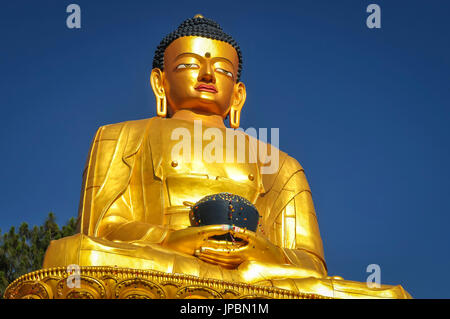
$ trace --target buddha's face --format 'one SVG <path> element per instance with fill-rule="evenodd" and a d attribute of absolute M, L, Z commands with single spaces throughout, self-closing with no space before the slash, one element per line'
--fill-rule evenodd
<path fill-rule="evenodd" d="M 231 106 L 235 101 L 239 85 L 236 81 L 239 63 L 237 52 L 231 45 L 225 42 L 201 37 L 187 36 L 175 40 L 166 48 L 164 56 L 164 68 L 162 82 L 170 113 L 173 114 L 180 110 L 186 109 L 203 114 L 215 114 L 224 117 L 228 114 Z"/>

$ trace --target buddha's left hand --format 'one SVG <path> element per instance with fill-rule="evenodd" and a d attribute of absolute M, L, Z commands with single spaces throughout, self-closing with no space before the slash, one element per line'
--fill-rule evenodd
<path fill-rule="evenodd" d="M 208 240 L 206 244 L 201 247 L 196 253 L 197 257 L 206 262 L 219 265 L 226 268 L 235 268 L 245 261 L 255 261 L 263 263 L 279 264 L 280 265 L 286 263 L 284 255 L 281 249 L 272 243 L 266 238 L 251 231 L 237 227 L 233 227 L 231 234 L 234 238 L 239 238 L 244 241 L 236 241 L 232 242 L 212 240 Z"/>

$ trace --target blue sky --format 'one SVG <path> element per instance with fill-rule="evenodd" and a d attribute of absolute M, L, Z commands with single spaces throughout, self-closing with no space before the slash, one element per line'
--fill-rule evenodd
<path fill-rule="evenodd" d="M 415 298 L 449 298 L 450 241 L 448 230 L 450 223 L 450 153 L 449 148 L 450 126 L 450 50 L 448 14 L 450 7 L 449 1 L 275 1 L 180 2 L 176 1 L 79 1 L 28 1 L 2 2 L 0 12 L 0 104 L 2 112 L 0 174 L 0 229 L 4 231 L 25 221 L 32 225 L 41 224 L 50 210 L 55 213 L 60 224 L 77 215 L 82 171 L 93 135 L 100 125 L 155 116 L 154 98 L 148 82 L 154 51 L 160 40 L 185 19 L 200 13 L 217 21 L 241 45 L 244 61 L 242 80 L 247 86 L 247 99 L 242 116 L 241 127 L 280 128 L 280 148 L 298 160 L 304 167 L 312 190 L 327 261 L 329 273 L 350 280 L 365 281 L 367 264 L 380 264 L 382 284 L 402 284 Z M 66 28 L 66 5 L 78 3 L 82 11 L 82 28 L 77 30 Z M 365 24 L 367 7 L 372 2 L 381 6 L 381 29 L 368 29 Z"/>

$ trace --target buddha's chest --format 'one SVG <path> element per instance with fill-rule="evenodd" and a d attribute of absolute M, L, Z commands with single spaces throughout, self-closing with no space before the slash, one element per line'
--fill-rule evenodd
<path fill-rule="evenodd" d="M 261 175 L 258 163 L 254 159 L 253 148 L 249 145 L 247 136 L 241 134 L 239 138 L 235 137 L 232 144 L 229 136 L 227 141 L 226 130 L 205 131 L 199 138 L 198 132 L 191 126 L 186 125 L 179 127 L 167 127 L 162 130 L 159 139 L 154 139 L 151 148 L 155 176 L 162 181 L 165 214 L 180 217 L 186 215 L 183 224 L 187 222 L 187 208 L 184 203 L 189 202 L 194 203 L 208 195 L 226 192 L 241 196 L 254 203 L 263 191 Z M 168 223 L 173 225 L 174 221 Z"/>
<path fill-rule="evenodd" d="M 262 190 L 261 179 L 258 164 L 248 160 L 251 156 L 248 148 L 237 146 L 231 148 L 222 143 L 203 141 L 189 147 L 189 143 L 166 138 L 163 143 L 161 160 L 157 168 L 161 176 L 166 189 L 170 206 L 182 206 L 184 201 L 195 202 L 205 196 L 221 192 L 228 192 L 242 196 L 254 203 Z"/>

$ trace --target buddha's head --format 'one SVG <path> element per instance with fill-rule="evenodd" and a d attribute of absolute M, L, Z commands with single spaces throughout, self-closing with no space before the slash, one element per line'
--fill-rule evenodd
<path fill-rule="evenodd" d="M 242 58 L 240 49 L 236 42 L 229 35 L 225 34 L 217 23 L 200 15 L 196 16 L 183 22 L 177 29 L 162 40 L 155 53 L 150 80 L 156 99 L 158 117 L 169 117 L 181 110 L 187 110 L 204 115 L 218 115 L 225 119 L 228 114 L 230 117 L 230 126 L 235 128 L 239 127 L 240 113 L 246 98 L 245 85 L 239 81 L 242 67 Z"/>

